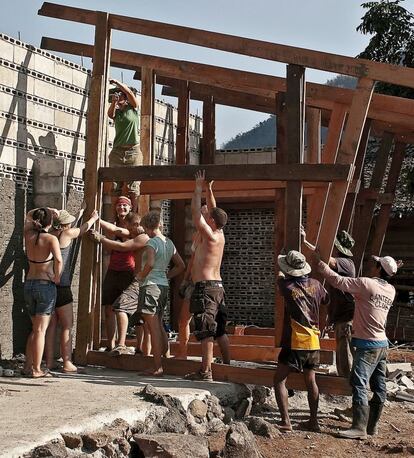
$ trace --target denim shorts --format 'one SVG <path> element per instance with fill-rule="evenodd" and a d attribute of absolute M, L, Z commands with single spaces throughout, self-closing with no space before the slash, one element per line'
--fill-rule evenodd
<path fill-rule="evenodd" d="M 51 315 L 55 308 L 57 292 L 55 283 L 47 280 L 39 280 L 36 279 L 32 280 L 26 280 L 24 286 L 24 294 L 25 304 L 29 314 L 31 317 L 37 315 Z"/>

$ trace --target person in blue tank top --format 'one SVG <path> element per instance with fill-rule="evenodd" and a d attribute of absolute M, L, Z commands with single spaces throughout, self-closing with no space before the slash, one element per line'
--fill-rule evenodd
<path fill-rule="evenodd" d="M 152 350 L 154 361 L 154 370 L 149 372 L 151 375 L 162 376 L 163 372 L 161 356 L 168 352 L 168 340 L 162 325 L 162 319 L 164 310 L 167 304 L 169 292 L 169 279 L 181 274 L 185 268 L 184 262 L 178 253 L 172 241 L 163 235 L 160 228 L 161 220 L 159 211 L 153 210 L 144 216 L 140 222 L 150 239 L 147 243 L 143 256 L 142 269 L 136 276 L 141 282 L 139 297 L 139 303 L 138 308 L 144 321 L 150 329 Z M 171 260 L 174 266 L 168 270 Z"/>
<path fill-rule="evenodd" d="M 75 217 L 65 210 L 60 210 L 59 214 L 54 221 L 54 227 L 50 233 L 58 238 L 63 262 L 63 269 L 59 285 L 57 285 L 57 293 L 55 311 L 52 316 L 46 335 L 46 363 L 48 368 L 52 369 L 56 368 L 56 363 L 54 359 L 54 354 L 56 331 L 58 323 L 61 328 L 60 344 L 61 356 L 63 360 L 63 373 L 77 373 L 77 368 L 72 362 L 72 337 L 73 315 L 73 297 L 71 289 L 71 266 L 73 241 L 84 234 L 92 227 L 99 217 L 96 210 L 93 211 L 90 217 L 80 228 L 72 226 L 76 219 Z M 82 216 L 84 209 L 83 205 L 77 217 L 79 218 Z"/>

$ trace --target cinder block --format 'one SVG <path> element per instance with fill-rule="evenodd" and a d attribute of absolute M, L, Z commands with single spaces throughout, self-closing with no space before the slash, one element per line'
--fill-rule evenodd
<path fill-rule="evenodd" d="M 85 112 L 87 111 L 88 103 L 88 96 L 86 95 L 79 94 L 75 92 L 71 92 L 71 102 L 70 106 L 69 103 L 65 102 L 66 105 L 71 107 L 82 111 Z"/>
<path fill-rule="evenodd" d="M 72 153 L 72 151 L 74 147 L 74 142 L 76 141 L 80 146 L 81 140 L 73 137 L 61 134 L 55 134 L 55 138 L 56 148 L 59 152 L 60 151 L 67 153 Z"/>
<path fill-rule="evenodd" d="M 48 100 L 55 101 L 56 99 L 56 88 L 54 85 L 36 78 L 34 81 L 34 94 L 39 97 L 44 98 Z"/>
<path fill-rule="evenodd" d="M 248 162 L 248 158 L 247 153 L 224 153 L 225 161 L 225 165 L 232 164 L 247 164 Z"/>
<path fill-rule="evenodd" d="M 35 194 L 50 193 L 59 193 L 63 192 L 65 181 L 64 177 L 47 176 L 40 179 L 33 179 L 33 186 Z"/>
<path fill-rule="evenodd" d="M 86 117 L 82 116 L 80 116 L 72 115 L 72 125 L 71 130 L 72 130 L 77 133 L 81 134 L 86 135 Z"/>
<path fill-rule="evenodd" d="M 30 120 L 36 121 L 41 123 L 45 123 L 50 125 L 54 125 L 55 121 L 54 116 L 55 118 L 55 113 L 53 109 L 49 108 L 48 106 L 42 105 L 29 101 L 27 103 L 27 112 L 26 117 Z"/>
<path fill-rule="evenodd" d="M 73 94 L 70 90 L 57 86 L 55 90 L 55 100 L 60 104 L 64 105 L 68 107 L 73 107 Z"/>
<path fill-rule="evenodd" d="M 22 65 L 25 67 L 33 69 L 35 68 L 35 53 L 32 51 L 20 46 L 16 45 L 15 44 L 14 49 L 13 62 L 17 64 Z"/>
<path fill-rule="evenodd" d="M 51 157 L 43 157 L 35 160 L 33 170 L 33 177 L 34 181 L 58 177 L 59 178 L 63 177 L 65 173 L 65 160 Z"/>
<path fill-rule="evenodd" d="M 61 193 L 62 194 L 55 194 L 47 193 L 45 194 L 38 194 L 34 196 L 34 203 L 35 207 L 42 207 L 46 206 L 61 209 L 59 208 L 64 208 L 65 198 L 65 194 Z"/>
<path fill-rule="evenodd" d="M 72 78 L 72 83 L 76 86 L 82 88 L 87 89 L 89 84 L 89 78 L 88 74 L 79 70 L 73 69 Z"/>
<path fill-rule="evenodd" d="M 40 54 L 35 54 L 34 59 L 34 68 L 35 70 L 51 77 L 53 77 L 55 73 L 55 61 L 51 59 Z"/>
<path fill-rule="evenodd" d="M 73 80 L 73 69 L 65 64 L 59 62 L 55 62 L 55 70 L 54 77 L 58 79 L 70 84 L 72 84 Z"/>
<path fill-rule="evenodd" d="M 70 130 L 74 129 L 73 128 L 73 115 L 59 110 L 55 110 L 54 114 L 55 120 L 55 126 L 58 127 Z"/>
<path fill-rule="evenodd" d="M 14 140 L 16 140 L 17 136 L 18 123 L 15 121 L 8 119 L 7 119 L 0 117 L 0 132 L 1 136 Z"/>
<path fill-rule="evenodd" d="M 16 88 L 19 74 L 16 70 L 2 66 L 0 69 L 0 82 L 5 86 L 7 86 L 11 88 Z"/>
<path fill-rule="evenodd" d="M 4 112 L 8 113 L 11 111 L 16 111 L 15 108 L 16 103 L 17 105 L 17 100 L 12 94 L 2 93 L 1 92 L 0 101 L 0 111 L 4 111 Z"/>
<path fill-rule="evenodd" d="M 13 62 L 14 49 L 13 44 L 10 43 L 2 39 L 0 39 L 0 55 L 1 55 L 3 59 Z"/>
<path fill-rule="evenodd" d="M 4 164 L 11 165 L 15 166 L 17 162 L 17 150 L 15 147 L 7 145 L 2 145 L 0 150 L 1 152 L 1 162 Z"/>
<path fill-rule="evenodd" d="M 271 163 L 271 152 L 249 152 L 251 153 L 247 153 L 248 159 L 248 164 L 264 164 Z"/>
<path fill-rule="evenodd" d="M 225 164 L 225 160 L 224 153 L 216 153 L 215 156 L 214 160 L 216 165 L 223 165 Z"/>

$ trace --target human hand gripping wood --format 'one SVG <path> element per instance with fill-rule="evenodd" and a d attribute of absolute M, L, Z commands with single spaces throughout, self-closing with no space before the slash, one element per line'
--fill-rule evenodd
<path fill-rule="evenodd" d="M 195 173 L 196 190 L 198 191 L 202 191 L 204 183 L 205 183 L 205 170 L 200 170 Z"/>

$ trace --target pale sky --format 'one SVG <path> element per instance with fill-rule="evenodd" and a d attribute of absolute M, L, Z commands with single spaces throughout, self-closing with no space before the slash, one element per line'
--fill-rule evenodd
<path fill-rule="evenodd" d="M 364 49 L 370 38 L 355 31 L 363 14 L 360 0 L 189 0 L 65 0 L 55 2 L 60 4 L 142 18 L 252 38 L 350 56 L 354 56 Z M 143 53 L 199 62 L 279 76 L 285 76 L 285 65 L 259 59 L 163 40 L 113 31 L 113 47 Z M 19 31 L 22 40 L 35 46 L 40 46 L 42 36 L 93 44 L 93 27 L 72 22 L 38 16 L 37 12 L 43 2 L 39 0 L 9 0 L 2 2 L 2 13 L 0 17 L 0 32 L 17 38 Z M 269 116 L 265 114 L 219 106 L 216 115 L 217 147 L 238 133 L 247 130 Z M 335 75 L 308 69 L 306 76 L 308 81 L 323 82 Z M 402 5 L 414 12 L 414 0 L 406 0 Z M 125 70 L 122 75 L 125 82 L 131 83 L 132 73 Z M 192 103 L 191 111 L 200 113 L 200 103 Z M 121 79 L 120 69 L 112 69 L 112 77 Z M 80 64 L 80 57 L 65 55 L 68 59 Z M 84 65 L 90 67 L 89 59 L 84 59 Z M 175 98 L 168 98 L 168 102 L 176 104 Z"/>

